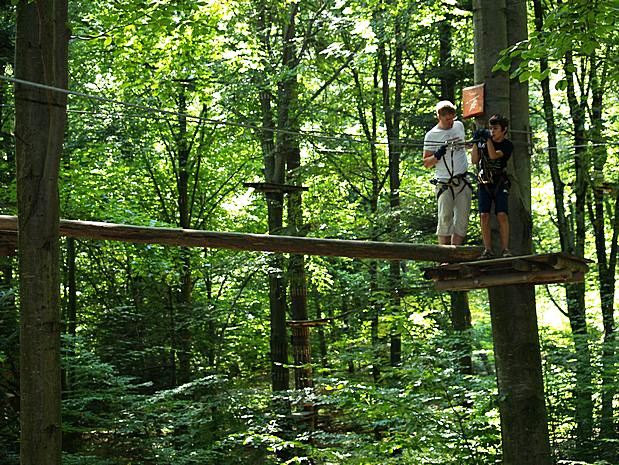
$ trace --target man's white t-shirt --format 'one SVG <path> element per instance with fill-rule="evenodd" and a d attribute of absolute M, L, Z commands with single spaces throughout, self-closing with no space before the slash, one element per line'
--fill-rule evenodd
<path fill-rule="evenodd" d="M 463 124 L 459 121 L 455 121 L 451 129 L 442 129 L 437 126 L 428 131 L 424 139 L 424 151 L 435 152 L 440 146 L 453 141 L 458 142 L 462 144 L 451 147 L 447 144 L 447 152 L 435 166 L 437 179 L 443 181 L 447 181 L 453 176 L 464 173 L 468 170 L 468 161 L 464 144 L 465 140 L 465 133 Z"/>

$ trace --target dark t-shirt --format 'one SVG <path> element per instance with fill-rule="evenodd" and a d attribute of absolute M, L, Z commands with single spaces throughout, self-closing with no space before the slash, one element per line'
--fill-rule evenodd
<path fill-rule="evenodd" d="M 501 151 L 504 155 L 497 159 L 491 160 L 487 152 L 486 142 L 477 146 L 480 154 L 480 161 L 478 166 L 481 174 L 482 171 L 491 173 L 492 178 L 493 177 L 499 176 L 506 171 L 507 163 L 513 152 L 513 144 L 509 139 L 504 139 L 500 142 L 493 142 L 496 151 Z"/>

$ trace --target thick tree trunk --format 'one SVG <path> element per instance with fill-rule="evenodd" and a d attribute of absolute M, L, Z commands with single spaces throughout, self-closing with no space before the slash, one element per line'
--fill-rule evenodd
<path fill-rule="evenodd" d="M 60 412 L 61 390 L 60 361 L 59 234 L 59 207 L 58 178 L 66 118 L 66 95 L 16 84 L 15 92 L 16 110 L 15 129 L 17 172 L 17 195 L 19 218 L 20 348 L 20 391 L 21 395 L 20 418 L 20 465 L 61 465 L 61 417 Z M 20 0 L 17 10 L 15 77 L 20 79 L 62 88 L 67 88 L 68 72 L 67 0 L 40 0 L 32 2 Z"/>
<path fill-rule="evenodd" d="M 530 285 L 492 287 L 489 292 L 501 420 L 503 463 L 507 465 L 550 465 L 551 460 L 536 314 L 534 287 Z M 475 83 L 486 83 L 486 115 L 477 122 L 486 125 L 486 118 L 495 113 L 502 113 L 510 118 L 512 130 L 528 131 L 528 101 L 526 88 L 510 82 L 506 73 L 492 70 L 500 51 L 509 45 L 526 38 L 526 4 L 517 0 L 474 0 L 475 46 Z M 518 254 L 531 253 L 530 161 L 525 138 L 519 137 L 513 132 L 515 152 L 510 162 L 509 171 L 512 187 L 510 194 L 510 247 Z"/>

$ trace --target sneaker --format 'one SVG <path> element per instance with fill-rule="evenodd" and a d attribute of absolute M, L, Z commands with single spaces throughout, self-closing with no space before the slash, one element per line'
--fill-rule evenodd
<path fill-rule="evenodd" d="M 493 259 L 494 257 L 494 255 L 492 251 L 487 249 L 485 249 L 482 253 L 479 258 L 481 260 L 486 260 Z"/>
<path fill-rule="evenodd" d="M 504 258 L 506 258 L 513 257 L 513 256 L 512 252 L 508 249 L 504 249 L 502 252 L 501 256 Z"/>

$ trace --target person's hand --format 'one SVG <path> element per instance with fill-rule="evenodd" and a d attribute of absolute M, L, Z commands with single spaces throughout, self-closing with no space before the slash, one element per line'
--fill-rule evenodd
<path fill-rule="evenodd" d="M 434 153 L 434 157 L 438 160 L 439 160 L 445 155 L 447 150 L 447 146 L 445 145 L 441 145 Z"/>
<path fill-rule="evenodd" d="M 491 138 L 491 134 L 489 130 L 485 128 L 479 128 L 474 131 L 473 136 L 473 140 L 481 141 L 484 142 L 489 139 Z"/>

